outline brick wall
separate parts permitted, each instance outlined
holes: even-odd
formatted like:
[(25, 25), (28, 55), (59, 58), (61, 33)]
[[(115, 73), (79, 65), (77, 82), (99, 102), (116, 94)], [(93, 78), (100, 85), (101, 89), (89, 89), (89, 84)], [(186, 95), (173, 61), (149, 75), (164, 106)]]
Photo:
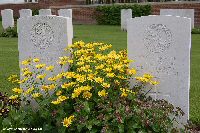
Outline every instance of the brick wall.
[(185, 2), (187, 3), (175, 2), (177, 3), (161, 4), (152, 4), (152, 14), (155, 15), (159, 15), (160, 13), (160, 9), (194, 9), (195, 12), (194, 17), (194, 25), (196, 26), (200, 26), (200, 3), (198, 2)]
[(58, 7), (52, 6), (51, 5), (52, 13), (57, 15), (59, 13), (57, 13), (59, 9), (64, 9), (62, 8), (71, 9), (73, 10), (73, 23), (76, 24), (97, 24), (96, 20), (95, 19), (95, 12), (96, 14), (95, 10), (96, 6), (82, 6), (78, 5), (76, 6), (62, 6)]

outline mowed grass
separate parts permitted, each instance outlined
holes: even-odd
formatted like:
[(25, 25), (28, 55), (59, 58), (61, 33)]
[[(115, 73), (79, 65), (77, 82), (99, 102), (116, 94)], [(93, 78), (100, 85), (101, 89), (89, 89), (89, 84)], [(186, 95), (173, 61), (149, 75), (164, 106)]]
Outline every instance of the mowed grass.
[[(119, 50), (126, 49), (127, 45), (127, 39), (126, 32), (121, 31), (119, 26), (114, 26), (92, 25), (76, 25), (75, 24), (74, 29), (75, 36), (73, 41), (84, 40), (82, 41), (89, 42), (104, 42), (113, 45), (113, 49), (118, 51)], [(10, 93), (13, 86), (7, 81), (8, 76), (15, 73), (19, 73), (18, 61), (18, 57), (17, 38), (0, 38), (0, 91), (5, 91), (9, 93)], [(191, 62), (191, 78), (190, 99), (190, 118), (191, 120), (200, 124), (200, 35), (192, 35), (192, 41)]]

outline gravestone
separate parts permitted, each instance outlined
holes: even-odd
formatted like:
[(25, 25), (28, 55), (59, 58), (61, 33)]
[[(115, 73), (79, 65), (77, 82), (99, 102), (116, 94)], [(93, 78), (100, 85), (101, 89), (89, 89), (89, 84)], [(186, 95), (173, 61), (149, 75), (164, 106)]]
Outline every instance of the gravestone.
[(24, 17), (28, 17), (32, 16), (32, 10), (30, 9), (21, 9), (20, 11), (19, 9), (20, 17), (20, 18)]
[(155, 99), (164, 99), (168, 101), (176, 106), (180, 107), (185, 113), (184, 118), (180, 120), (185, 123), (189, 118), (189, 100), (190, 78), (190, 58), (191, 36), (191, 20), (187, 18), (178, 17), (172, 16), (143, 16), (145, 17), (135, 18), (128, 20), (128, 26), (127, 30), (128, 38), (128, 58), (136, 61), (130, 65), (135, 67), (138, 71), (139, 75), (146, 73), (152, 74), (155, 78), (160, 84), (153, 87), (152, 91), (148, 94)]
[(6, 29), (10, 27), (14, 27), (14, 21), (13, 14), (13, 10), (11, 9), (3, 9), (5, 10), (1, 10), (2, 22), (3, 29)]
[(39, 15), (45, 16), (50, 15), (52, 15), (51, 10), (52, 9), (40, 9), (39, 11)]
[(66, 55), (64, 51), (64, 49), (68, 46), (70, 39), (67, 35), (68, 33), (67, 26), (68, 18), (57, 16), (31, 16), (33, 17), (19, 18), (18, 20), (18, 24), (19, 28), (18, 33), (18, 43), (19, 57), (20, 67), (22, 67), (21, 64), (22, 61), (30, 57), (33, 58), (39, 58), (41, 61), (41, 63), (45, 63), (47, 67), (48, 66), (51, 65), (55, 66), (53, 74), (51, 73), (47, 73), (46, 79), (61, 72), (61, 68), (57, 63), (57, 62), (61, 56)]
[(168, 15), (177, 16), (191, 18), (191, 28), (194, 28), (194, 9), (160, 9), (160, 15)]
[(121, 30), (126, 31), (127, 31), (127, 19), (131, 19), (132, 17), (132, 10), (130, 9), (122, 9), (121, 12)]
[(58, 10), (59, 17), (60, 16), (72, 18), (72, 9), (62, 9)]
[(59, 16), (68, 17), (69, 19), (69, 24), (68, 22), (69, 26), (68, 25), (69, 29), (68, 27), (69, 30), (69, 37), (73, 38), (73, 28), (72, 15), (72, 9), (60, 9), (59, 11), (58, 9), (58, 14)]

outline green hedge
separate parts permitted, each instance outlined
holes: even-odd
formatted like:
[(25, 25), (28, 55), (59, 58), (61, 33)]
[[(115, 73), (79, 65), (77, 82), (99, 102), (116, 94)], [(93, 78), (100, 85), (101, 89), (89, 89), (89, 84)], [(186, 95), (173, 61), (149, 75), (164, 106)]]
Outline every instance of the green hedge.
[(195, 28), (192, 29), (192, 34), (200, 34), (200, 27), (197, 27)]
[(121, 9), (132, 9), (132, 11), (133, 17), (137, 17), (150, 15), (151, 13), (151, 9), (152, 9), (150, 5), (140, 5), (134, 4), (136, 5), (120, 5), (104, 6), (98, 6), (96, 9), (96, 13), (95, 17), (97, 21), (98, 24), (105, 25), (120, 25), (121, 19)]

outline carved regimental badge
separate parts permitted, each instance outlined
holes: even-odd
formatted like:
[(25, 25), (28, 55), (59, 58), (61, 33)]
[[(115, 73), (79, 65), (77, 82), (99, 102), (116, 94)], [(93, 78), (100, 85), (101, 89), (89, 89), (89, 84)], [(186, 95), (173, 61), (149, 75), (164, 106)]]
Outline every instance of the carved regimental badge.
[(153, 24), (149, 26), (145, 32), (144, 37), (144, 42), (145, 46), (150, 52), (155, 53), (161, 53), (170, 47), (170, 46), (172, 42), (172, 36), (171, 32), (165, 25), (161, 24)]
[(54, 40), (54, 32), (51, 27), (52, 26), (50, 26), (46, 23), (38, 23), (34, 25), (31, 31), (31, 39), (30, 37), (31, 42), (35, 45), (34, 46), (40, 49), (45, 49), (52, 45)]

